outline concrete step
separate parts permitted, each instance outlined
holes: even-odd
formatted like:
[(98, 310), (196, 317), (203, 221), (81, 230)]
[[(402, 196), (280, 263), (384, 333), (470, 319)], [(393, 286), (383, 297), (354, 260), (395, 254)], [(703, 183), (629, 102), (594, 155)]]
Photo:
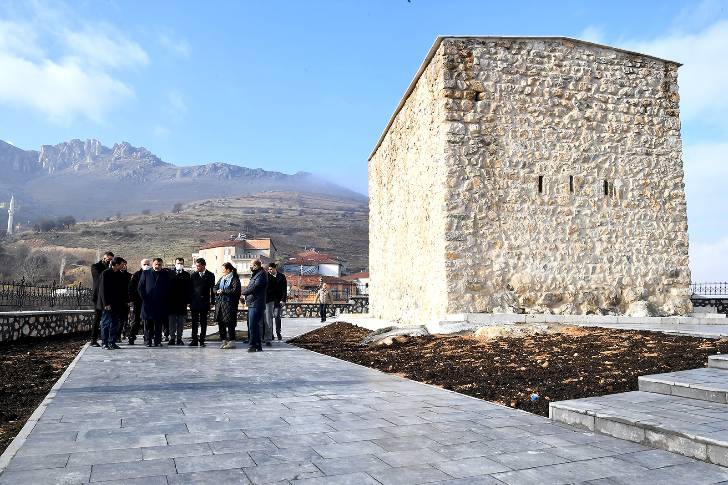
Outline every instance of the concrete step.
[(698, 312), (695, 312), (688, 315), (691, 318), (696, 318), (717, 319), (727, 319), (728, 315), (721, 313)]
[[(638, 378), (639, 390), (642, 391), (689, 398), (698, 400), (728, 404), (728, 369), (709, 367), (668, 373), (644, 376)], [(723, 363), (728, 366), (728, 360)]]
[(728, 355), (713, 355), (709, 356), (708, 363), (708, 367), (720, 369), (728, 369)]
[(649, 392), (635, 391), (599, 397), (556, 402), (550, 403), (550, 418), (555, 421), (587, 429), (593, 432), (607, 435), (728, 467), (728, 404)]

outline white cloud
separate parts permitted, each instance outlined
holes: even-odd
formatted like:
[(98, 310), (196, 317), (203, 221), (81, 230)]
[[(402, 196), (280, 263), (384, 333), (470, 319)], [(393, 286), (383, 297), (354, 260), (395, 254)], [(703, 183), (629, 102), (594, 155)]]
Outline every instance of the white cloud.
[(725, 94), (725, 87), (728, 83), (728, 20), (721, 20), (711, 24), (701, 30), (691, 33), (677, 32), (646, 41), (631, 41), (620, 43), (623, 48), (653, 55), (683, 63), (678, 76), (681, 99), (681, 119), (685, 121), (700, 120), (715, 124), (728, 133), (728, 118), (724, 115), (728, 107), (728, 98)]
[(592, 25), (585, 28), (578, 36), (578, 38), (586, 41), (603, 44), (605, 42), (605, 38), (603, 30), (599, 26)]
[(149, 61), (147, 54), (138, 44), (115, 32), (112, 26), (102, 26), (104, 31), (88, 28), (81, 31), (66, 31), (63, 35), (64, 40), (68, 47), (72, 56), (78, 59), (80, 63), (99, 68), (111, 68), (115, 69), (146, 65)]
[(190, 54), (190, 47), (187, 41), (181, 38), (173, 38), (173, 36), (169, 34), (160, 34), (159, 39), (160, 45), (166, 50), (177, 57), (184, 58), (188, 58)]
[[(109, 25), (101, 24), (99, 28), (80, 25), (80, 21), (67, 12), (44, 10), (38, 7), (21, 20), (0, 19), (0, 103), (34, 109), (52, 122), (65, 123), (79, 116), (98, 122), (103, 122), (106, 114), (115, 107), (133, 98), (135, 94), (133, 88), (117, 76), (120, 70), (146, 65), (150, 61), (143, 48)], [(54, 27), (60, 23), (69, 26), (62, 31)], [(47, 22), (49, 15), (54, 22)]]

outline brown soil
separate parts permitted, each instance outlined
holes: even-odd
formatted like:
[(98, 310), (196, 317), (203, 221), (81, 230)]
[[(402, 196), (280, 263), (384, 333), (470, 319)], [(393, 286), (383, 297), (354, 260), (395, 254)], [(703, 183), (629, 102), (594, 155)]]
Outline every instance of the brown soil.
[[(708, 355), (728, 352), (728, 340), (716, 340), (682, 336), (672, 336), (655, 332), (565, 327), (564, 331), (523, 337), (506, 337), (487, 339), (459, 335), (398, 338), (391, 346), (360, 346), (359, 342), (371, 332), (347, 323), (335, 323), (298, 337), (289, 342), (307, 349), (479, 398), (547, 416), (549, 402), (637, 390), (637, 378), (643, 375), (705, 367)], [(540, 396), (534, 403), (530, 398), (533, 392)]]
[(88, 334), (75, 334), (44, 338), (37, 338), (11, 343), (0, 344), (0, 453), (2, 453), (23, 426), (27, 419), (41, 402), (75, 357), (88, 339)]

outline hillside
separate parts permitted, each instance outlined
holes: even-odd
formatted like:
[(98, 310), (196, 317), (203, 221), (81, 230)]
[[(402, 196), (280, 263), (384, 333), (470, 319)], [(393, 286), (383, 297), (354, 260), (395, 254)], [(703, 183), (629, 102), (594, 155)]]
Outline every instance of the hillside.
[[(13, 193), (19, 205), (16, 222), (26, 223), (44, 217), (71, 215), (80, 220), (103, 218), (119, 213), (126, 214), (140, 213), (145, 210), (158, 211), (169, 210), (173, 204), (220, 197), (233, 197), (271, 191), (306, 193), (365, 203), (365, 196), (305, 172), (290, 174), (251, 168), (220, 162), (191, 166), (177, 166), (164, 161), (146, 149), (123, 142), (107, 147), (94, 139), (85, 141), (73, 140), (55, 145), (42, 145), (39, 150), (23, 150), (0, 140), (0, 202), (6, 202)], [(5, 224), (6, 214), (0, 213), (0, 223)]]
[(364, 202), (319, 195), (284, 192), (266, 192), (247, 196), (203, 200), (186, 205), (178, 215), (167, 212), (148, 215), (135, 214), (109, 220), (80, 223), (67, 230), (46, 233), (22, 232), (12, 239), (13, 245), (24, 244), (34, 248), (53, 247), (73, 248), (74, 254), (89, 254), (89, 250), (111, 250), (127, 259), (135, 269), (140, 258), (160, 256), (167, 260), (180, 256), (190, 259), (192, 252), (205, 242), (228, 239), (230, 235), (242, 232), (252, 237), (272, 237), (281, 255), (290, 255), (306, 247), (314, 247), (344, 260), (353, 272), (368, 267), (368, 205)]

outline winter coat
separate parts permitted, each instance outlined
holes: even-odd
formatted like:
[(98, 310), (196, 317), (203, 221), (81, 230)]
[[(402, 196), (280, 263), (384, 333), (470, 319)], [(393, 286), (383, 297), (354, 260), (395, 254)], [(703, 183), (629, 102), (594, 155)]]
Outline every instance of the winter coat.
[(215, 322), (226, 323), (234, 322), (238, 320), (238, 304), (240, 301), (240, 279), (237, 275), (233, 273), (230, 283), (218, 296), (216, 291), (219, 290), (222, 279), (221, 277), (215, 286), (215, 293), (217, 297), (215, 305)]
[(170, 271), (171, 277), (170, 283), (169, 306), (169, 315), (187, 315), (187, 307), (190, 301), (191, 293), (191, 278), (189, 273), (183, 270), (179, 272), (175, 270)]
[(128, 298), (126, 280), (122, 272), (113, 270), (109, 267), (100, 275), (98, 289), (98, 294), (96, 304), (96, 309), (102, 311), (106, 310), (105, 306), (111, 306), (111, 311), (118, 312), (123, 310), (127, 303)]
[(321, 288), (316, 293), (315, 303), (324, 304), (333, 304), (333, 298), (330, 290)]
[(168, 302), (170, 290), (170, 283), (171, 277), (170, 273), (167, 269), (163, 269), (156, 273), (153, 269), (142, 271), (138, 287), (138, 291), (142, 302), (141, 318), (145, 320), (160, 320), (165, 321), (168, 317)]
[(245, 295), (246, 305), (250, 308), (265, 308), (267, 285), (268, 287), (268, 274), (262, 268), (254, 272), (247, 287), (242, 290), (242, 295)]
[(131, 296), (129, 295), (128, 288), (131, 283), (132, 274), (127, 271), (128, 270), (124, 270), (119, 272), (123, 281), (124, 293), (124, 305), (121, 312), (129, 314), (128, 313), (130, 309), (129, 303), (131, 302)]
[[(278, 271), (275, 276), (276, 277), (272, 277), (272, 282), (275, 296), (274, 300), (276, 304), (285, 303), (287, 299), (287, 280), (284, 274)], [(271, 284), (269, 280), (269, 285)]]
[(93, 293), (92, 294), (92, 301), (97, 304), (98, 296), (98, 291), (100, 280), (101, 275), (104, 271), (110, 267), (109, 265), (102, 260), (101, 260), (91, 266), (92, 284)]
[(208, 311), (211, 305), (215, 305), (215, 278), (213, 273), (207, 270), (206, 269), (202, 277), (197, 271), (196, 271), (191, 274), (191, 292), (190, 309), (193, 311)]
[(143, 270), (140, 269), (133, 274), (129, 283), (128, 288), (128, 295), (129, 301), (133, 303), (135, 306), (143, 304), (140, 297), (138, 287), (139, 287), (139, 283)]

